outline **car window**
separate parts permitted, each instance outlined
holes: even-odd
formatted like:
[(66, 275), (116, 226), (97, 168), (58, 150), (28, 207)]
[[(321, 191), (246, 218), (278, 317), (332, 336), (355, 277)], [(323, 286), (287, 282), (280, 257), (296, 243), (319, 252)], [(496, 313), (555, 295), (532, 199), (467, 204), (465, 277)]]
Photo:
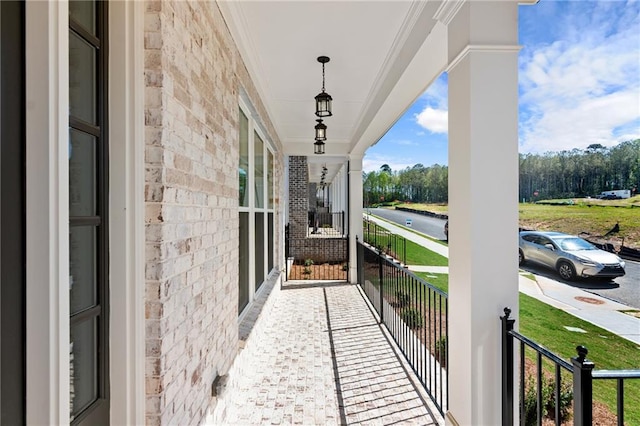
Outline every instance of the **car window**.
[(524, 235), (522, 238), (526, 241), (534, 243), (536, 243), (537, 236), (533, 235)]
[(553, 245), (551, 240), (546, 237), (540, 236), (536, 242), (538, 244), (543, 245), (543, 246), (547, 244), (551, 244)]
[(590, 250), (596, 250), (597, 248), (588, 242), (580, 238), (566, 238), (559, 241), (558, 243), (561, 249), (567, 251)]

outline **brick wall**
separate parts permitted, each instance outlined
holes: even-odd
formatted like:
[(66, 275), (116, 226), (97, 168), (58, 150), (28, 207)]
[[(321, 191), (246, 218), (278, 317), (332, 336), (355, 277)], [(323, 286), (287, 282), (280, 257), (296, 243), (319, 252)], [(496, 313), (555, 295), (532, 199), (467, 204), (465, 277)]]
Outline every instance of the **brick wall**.
[(315, 183), (309, 183), (308, 188), (309, 186), (308, 193), (308, 200), (309, 210), (313, 211), (317, 211), (318, 210), (317, 205), (317, 189), (318, 185)]
[(337, 262), (343, 262), (348, 261), (348, 240), (345, 238), (307, 238), (303, 239), (294, 239), (290, 240), (290, 256), (297, 260), (311, 259), (317, 264), (328, 262), (332, 263)]
[(309, 194), (308, 183), (308, 168), (306, 156), (289, 156), (289, 216), (290, 234), (291, 238), (302, 238), (306, 237), (308, 226)]
[[(238, 351), (238, 142), (238, 97), (242, 87), (260, 115), (267, 116), (215, 2), (187, 1), (148, 1), (146, 5), (145, 32), (146, 218), (146, 410), (148, 424), (194, 424), (202, 421), (211, 403), (211, 385), (215, 377), (228, 371)], [(283, 164), (280, 144), (270, 123), (263, 123), (278, 151), (275, 156), (276, 182), (280, 188)], [(282, 244), (276, 227), (277, 260), (281, 263)], [(281, 197), (280, 191), (276, 197), (277, 206)]]

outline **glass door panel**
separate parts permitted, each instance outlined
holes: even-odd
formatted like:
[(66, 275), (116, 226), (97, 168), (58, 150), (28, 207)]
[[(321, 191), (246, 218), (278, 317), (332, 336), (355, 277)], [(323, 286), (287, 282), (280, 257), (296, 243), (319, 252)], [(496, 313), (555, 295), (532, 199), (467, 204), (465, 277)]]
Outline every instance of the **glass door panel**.
[(74, 31), (70, 31), (69, 36), (69, 100), (70, 116), (86, 121), (91, 124), (97, 124), (97, 95), (96, 97), (97, 75), (96, 69), (97, 61), (97, 53), (96, 48), (83, 39)]
[(72, 417), (75, 417), (85, 409), (98, 398), (98, 377), (97, 342), (97, 322), (96, 318), (91, 318), (71, 327), (70, 345), (71, 349), (70, 369), (70, 392), (72, 408)]
[(240, 223), (239, 230), (239, 307), (239, 314), (246, 307), (249, 302), (250, 293), (249, 288), (250, 284), (249, 279), (249, 212), (239, 212), (239, 219)]
[(97, 269), (96, 236), (96, 228), (92, 226), (77, 226), (75, 227), (70, 227), (69, 243), (70, 247), (70, 270), (69, 274), (70, 288), (70, 311), (72, 315), (96, 305), (97, 301)]
[(96, 171), (96, 152), (97, 138), (93, 136), (74, 129), (70, 129), (69, 158), (69, 213), (71, 217), (78, 216), (92, 216), (96, 215), (96, 192), (97, 186)]

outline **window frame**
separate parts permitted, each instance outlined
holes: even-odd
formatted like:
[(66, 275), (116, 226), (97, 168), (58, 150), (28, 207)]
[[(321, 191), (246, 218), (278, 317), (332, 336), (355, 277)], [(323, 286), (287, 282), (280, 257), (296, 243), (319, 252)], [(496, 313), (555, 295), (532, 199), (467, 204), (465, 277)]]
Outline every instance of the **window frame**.
[(97, 395), (95, 400), (81, 410), (71, 421), (71, 425), (108, 425), (110, 421), (109, 337), (109, 183), (108, 84), (108, 37), (109, 33), (108, 22), (108, 1), (95, 1), (96, 11), (95, 36), (69, 15), (69, 29), (91, 45), (96, 51), (95, 63), (96, 67), (96, 124), (90, 123), (69, 114), (69, 135), (72, 129), (96, 137), (95, 164), (95, 215), (73, 217), (69, 215), (69, 231), (74, 227), (91, 226), (95, 229), (96, 267), (96, 302), (93, 306), (74, 313), (69, 311), (69, 333), (74, 325), (95, 319), (96, 323), (95, 349), (96, 351)]
[[(244, 212), (248, 213), (249, 242), (249, 299), (247, 304), (239, 310), (240, 317), (251, 304), (262, 284), (267, 278), (271, 272), (269, 268), (269, 260), (275, 258), (275, 247), (269, 247), (270, 236), (269, 231), (269, 214), (273, 214), (274, 221), (276, 204), (275, 199), (275, 164), (276, 152), (270, 139), (261, 124), (257, 114), (247, 101), (240, 98), (238, 104), (238, 118), (241, 110), (248, 120), (248, 172), (246, 186), (249, 195), (248, 206), (238, 206), (239, 213)], [(255, 148), (255, 134), (259, 137), (263, 144), (263, 182), (262, 195), (263, 207), (256, 207), (255, 168), (256, 155)], [(262, 282), (257, 282), (256, 259), (256, 229), (255, 222), (257, 213), (262, 213), (263, 225), (263, 233), (262, 237), (263, 245), (263, 278)], [(273, 233), (275, 233), (275, 222), (271, 227)], [(273, 205), (269, 206), (269, 199), (273, 199)], [(271, 169), (271, 183), (268, 178), (269, 173)], [(271, 236), (271, 241), (275, 241), (275, 234)], [(238, 124), (238, 135), (241, 129)], [(276, 267), (275, 262), (272, 269)], [(270, 157), (272, 161), (268, 162)]]

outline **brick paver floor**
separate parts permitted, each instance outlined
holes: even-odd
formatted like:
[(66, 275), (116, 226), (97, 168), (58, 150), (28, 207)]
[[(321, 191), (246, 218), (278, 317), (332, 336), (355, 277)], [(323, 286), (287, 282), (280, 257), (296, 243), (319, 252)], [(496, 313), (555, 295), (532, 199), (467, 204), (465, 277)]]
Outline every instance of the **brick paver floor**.
[(417, 387), (415, 379), (399, 359), (355, 285), (290, 282), (271, 297), (276, 297), (271, 311), (263, 320), (267, 321), (255, 355), (231, 392), (225, 398), (227, 406), (223, 423), (252, 425), (273, 424), (333, 425), (340, 424), (418, 424), (422, 425), (437, 424), (442, 420), (436, 410), (431, 408), (424, 393)]

